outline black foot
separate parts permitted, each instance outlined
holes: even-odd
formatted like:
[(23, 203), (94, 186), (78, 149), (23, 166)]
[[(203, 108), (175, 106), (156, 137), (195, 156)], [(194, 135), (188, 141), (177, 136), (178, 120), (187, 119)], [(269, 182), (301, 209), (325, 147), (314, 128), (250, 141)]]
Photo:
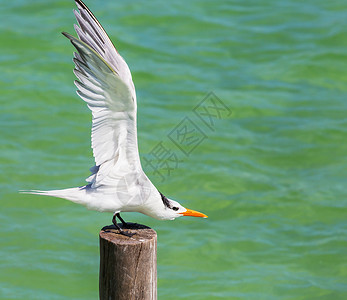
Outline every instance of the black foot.
[(122, 224), (122, 227), (125, 228), (127, 227), (127, 223), (121, 218), (119, 213), (118, 213), (113, 216), (112, 222), (117, 229), (119, 230), (119, 234), (121, 234), (125, 236), (131, 237), (136, 234), (134, 233), (130, 233), (132, 232), (125, 231), (121, 228), (120, 227), (117, 223), (116, 217), (117, 217), (121, 220)]

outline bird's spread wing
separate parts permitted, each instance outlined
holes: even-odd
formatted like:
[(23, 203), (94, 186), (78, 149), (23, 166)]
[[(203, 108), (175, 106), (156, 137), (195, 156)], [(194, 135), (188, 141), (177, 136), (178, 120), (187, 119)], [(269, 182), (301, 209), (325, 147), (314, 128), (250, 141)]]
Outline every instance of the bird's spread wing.
[(130, 71), (126, 63), (118, 53), (101, 25), (87, 7), (81, 1), (76, 0), (79, 12), (74, 11), (79, 27), (74, 25), (79, 38), (74, 37), (67, 33), (63, 33), (73, 44), (77, 51), (74, 55), (75, 68), (74, 72), (78, 79), (75, 83), (78, 89), (77, 93), (87, 104), (92, 113), (92, 148), (96, 166), (91, 169), (93, 174), (86, 180), (94, 187), (112, 185), (117, 172), (122, 169), (136, 170), (139, 166), (139, 158), (137, 145), (136, 122), (136, 95)]
[(129, 88), (134, 101), (136, 101), (135, 88), (132, 80), (131, 73), (125, 61), (119, 54), (103, 28), (96, 18), (88, 8), (83, 2), (79, 0), (75, 0), (76, 4), (78, 8), (78, 11), (74, 10), (74, 13), (76, 17), (79, 27), (75, 23), (74, 27), (79, 38), (98, 53), (111, 67), (118, 75), (122, 80)]

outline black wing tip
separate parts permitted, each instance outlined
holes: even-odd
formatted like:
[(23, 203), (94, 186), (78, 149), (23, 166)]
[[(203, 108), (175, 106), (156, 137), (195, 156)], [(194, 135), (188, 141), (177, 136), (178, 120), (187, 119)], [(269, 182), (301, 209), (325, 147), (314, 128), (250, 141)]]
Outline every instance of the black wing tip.
[(78, 48), (78, 42), (82, 42), (81, 41), (77, 39), (77, 38), (70, 34), (66, 32), (62, 32), (63, 35), (70, 40), (70, 42), (74, 45), (77, 50), (78, 50), (79, 46)]
[(81, 9), (79, 8), (81, 8), (87, 12), (90, 16), (103, 31), (105, 31), (100, 23), (91, 11), (86, 4), (85, 4), (80, 0), (75, 0), (75, 2), (79, 10)]
[(75, 4), (76, 3), (82, 6), (86, 7), (86, 5), (80, 0), (75, 0)]
[(77, 40), (79, 40), (77, 38), (70, 34), (66, 32), (61, 32), (62, 34), (63, 35), (71, 41), (71, 43), (72, 43)]
[(70, 39), (71, 35), (68, 33), (63, 31), (62, 33), (61, 31), (62, 35), (63, 35), (68, 38)]
[(80, 0), (75, 0), (76, 5), (79, 6), (88, 11), (90, 11), (86, 4)]

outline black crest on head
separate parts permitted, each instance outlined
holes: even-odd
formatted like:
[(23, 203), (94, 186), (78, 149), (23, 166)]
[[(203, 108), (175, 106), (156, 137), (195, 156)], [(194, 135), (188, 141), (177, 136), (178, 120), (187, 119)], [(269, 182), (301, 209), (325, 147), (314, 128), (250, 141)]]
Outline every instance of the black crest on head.
[(163, 195), (159, 190), (158, 192), (160, 193), (162, 201), (165, 207), (170, 208), (171, 208), (170, 202), (169, 201), (167, 197)]
[(173, 207), (168, 198), (165, 196), (159, 191), (158, 192), (160, 193), (162, 201), (165, 207), (166, 207), (175, 211), (177, 211), (180, 209), (177, 207)]

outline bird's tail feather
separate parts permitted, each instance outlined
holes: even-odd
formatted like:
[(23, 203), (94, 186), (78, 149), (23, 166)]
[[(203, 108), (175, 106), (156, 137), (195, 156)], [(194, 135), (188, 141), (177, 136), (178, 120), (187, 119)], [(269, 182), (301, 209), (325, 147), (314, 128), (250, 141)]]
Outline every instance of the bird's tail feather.
[(79, 204), (87, 204), (86, 189), (86, 187), (78, 187), (76, 188), (70, 188), (58, 190), (50, 190), (46, 191), (40, 190), (21, 190), (20, 193), (29, 194), (41, 195), (48, 196), (56, 197), (66, 199)]

